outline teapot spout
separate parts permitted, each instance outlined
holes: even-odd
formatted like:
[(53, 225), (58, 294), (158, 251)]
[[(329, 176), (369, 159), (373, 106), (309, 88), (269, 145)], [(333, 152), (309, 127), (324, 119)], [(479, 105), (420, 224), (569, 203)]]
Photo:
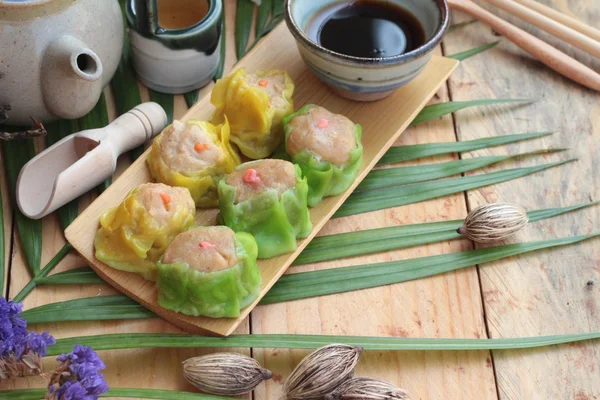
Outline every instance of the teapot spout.
[(73, 119), (81, 117), (88, 113), (95, 106), (101, 95), (103, 87), (102, 77), (103, 69), (100, 59), (90, 48), (77, 38), (70, 36), (63, 36), (50, 43), (45, 52), (41, 71), (43, 100), (50, 113), (59, 118), (66, 119)]

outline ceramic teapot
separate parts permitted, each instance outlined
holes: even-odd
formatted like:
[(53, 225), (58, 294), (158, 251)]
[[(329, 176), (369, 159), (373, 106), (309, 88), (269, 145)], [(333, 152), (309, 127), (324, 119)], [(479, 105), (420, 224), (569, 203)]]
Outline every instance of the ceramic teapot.
[(103, 90), (114, 74), (119, 63), (122, 52), (124, 30), (123, 19), (118, 0), (0, 0), (0, 108), (7, 117), (0, 124), (21, 125), (30, 124), (30, 118), (45, 122), (57, 119), (72, 119), (84, 116), (95, 106)]

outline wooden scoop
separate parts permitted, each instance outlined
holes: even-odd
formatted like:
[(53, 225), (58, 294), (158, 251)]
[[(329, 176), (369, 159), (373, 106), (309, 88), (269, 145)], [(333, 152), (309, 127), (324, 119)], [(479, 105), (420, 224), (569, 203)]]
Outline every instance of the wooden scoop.
[(65, 204), (87, 192), (108, 178), (114, 173), (118, 156), (142, 144), (162, 131), (167, 124), (167, 115), (158, 103), (150, 102), (138, 106), (118, 118), (105, 128), (82, 131), (67, 137), (40, 153), (23, 167), (18, 178), (16, 192), (17, 203), (22, 213), (29, 218), (36, 219), (42, 218)]

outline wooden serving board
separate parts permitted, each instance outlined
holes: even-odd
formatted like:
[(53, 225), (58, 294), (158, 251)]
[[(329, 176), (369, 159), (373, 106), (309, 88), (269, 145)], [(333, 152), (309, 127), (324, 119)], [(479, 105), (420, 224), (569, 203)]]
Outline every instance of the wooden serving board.
[[(259, 298), (242, 312), (240, 317), (215, 319), (182, 315), (162, 308), (157, 304), (157, 292), (154, 282), (147, 281), (138, 275), (113, 269), (96, 259), (94, 255), (94, 237), (99, 225), (99, 218), (107, 210), (118, 205), (134, 187), (152, 180), (145, 161), (148, 151), (135, 162), (69, 226), (65, 233), (67, 239), (105, 281), (164, 319), (189, 332), (225, 336), (230, 335), (262, 298), (351, 193), (443, 84), (459, 63), (453, 59), (434, 57), (423, 72), (411, 82), (385, 99), (369, 103), (352, 102), (335, 95), (308, 70), (300, 56), (293, 38), (283, 23), (278, 28), (249, 53), (236, 67), (245, 67), (249, 72), (273, 68), (286, 70), (295, 82), (294, 100), (296, 109), (308, 103), (318, 104), (333, 112), (342, 114), (363, 126), (364, 164), (355, 183), (344, 194), (326, 199), (310, 211), (314, 231), (306, 238), (298, 241), (298, 248), (295, 252), (258, 262), (263, 281)], [(182, 119), (208, 120), (214, 109), (210, 102), (210, 96), (206, 96), (190, 109)], [(210, 225), (215, 224), (218, 210), (199, 210), (196, 220), (198, 224)]]

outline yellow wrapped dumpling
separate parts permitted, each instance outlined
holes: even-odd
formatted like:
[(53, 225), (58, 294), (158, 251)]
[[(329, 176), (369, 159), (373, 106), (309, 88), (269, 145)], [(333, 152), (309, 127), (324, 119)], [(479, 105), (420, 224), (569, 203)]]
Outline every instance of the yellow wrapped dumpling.
[(175, 121), (162, 132), (154, 141), (147, 162), (152, 176), (159, 182), (174, 186), (188, 188), (197, 207), (213, 207), (218, 205), (218, 198), (217, 185), (219, 180), (227, 174), (231, 173), (240, 162), (239, 156), (229, 143), (230, 129), (226, 118), (223, 124), (216, 126), (208, 122), (192, 120), (185, 122)]
[(231, 127), (231, 141), (237, 145), (245, 156), (254, 159), (264, 158), (272, 154), (282, 141), (283, 135), (282, 118), (293, 112), (293, 103), (292, 96), (294, 89), (293, 81), (285, 71), (279, 70), (270, 70), (248, 74), (243, 67), (228, 76), (217, 81), (213, 89), (210, 102), (217, 108), (213, 117), (213, 123), (222, 123), (226, 115)]
[(137, 273), (150, 280), (156, 280), (156, 264), (174, 237), (188, 229), (194, 223), (195, 213), (195, 206), (188, 189), (177, 187), (172, 187), (159, 183), (147, 183), (139, 186), (131, 191), (121, 204), (103, 214), (100, 219), (101, 226), (96, 235), (95, 242), (96, 258), (113, 268), (120, 270)]

